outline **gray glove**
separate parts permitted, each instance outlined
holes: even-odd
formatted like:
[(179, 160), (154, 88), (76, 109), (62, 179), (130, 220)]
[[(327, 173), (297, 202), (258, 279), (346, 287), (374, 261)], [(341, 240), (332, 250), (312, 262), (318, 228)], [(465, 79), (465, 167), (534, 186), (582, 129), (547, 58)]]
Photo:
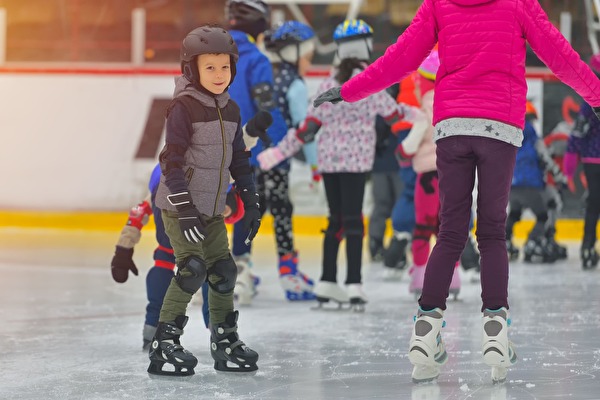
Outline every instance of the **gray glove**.
[(318, 95), (313, 102), (313, 106), (316, 108), (325, 102), (330, 102), (334, 104), (343, 101), (340, 92), (342, 87), (334, 87)]

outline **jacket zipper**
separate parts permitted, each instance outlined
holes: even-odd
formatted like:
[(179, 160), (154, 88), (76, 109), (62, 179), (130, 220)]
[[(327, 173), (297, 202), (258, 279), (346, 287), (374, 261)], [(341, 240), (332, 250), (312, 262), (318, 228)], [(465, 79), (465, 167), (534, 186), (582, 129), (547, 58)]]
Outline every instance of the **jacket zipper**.
[(222, 178), (226, 155), (225, 133), (223, 121), (219, 106), (218, 105), (217, 99), (215, 99), (215, 104), (219, 118), (221, 129), (221, 135), (223, 148), (222, 155), (221, 166), (219, 172), (219, 183), (214, 205), (213, 211), (213, 215), (216, 215), (217, 211), (218, 201), (220, 194), (222, 186)]

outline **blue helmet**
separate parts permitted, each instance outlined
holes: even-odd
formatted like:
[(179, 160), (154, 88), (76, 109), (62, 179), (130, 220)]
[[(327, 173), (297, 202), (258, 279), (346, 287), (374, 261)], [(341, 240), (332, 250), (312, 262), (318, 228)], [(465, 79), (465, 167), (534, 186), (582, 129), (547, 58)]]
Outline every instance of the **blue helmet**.
[(342, 42), (344, 41), (367, 37), (371, 37), (373, 34), (373, 28), (361, 19), (348, 19), (343, 22), (337, 26), (334, 32), (333, 36), (333, 40), (337, 42)]
[(315, 37), (315, 34), (312, 28), (302, 22), (296, 21), (286, 21), (265, 36), (265, 48), (270, 51), (278, 51), (287, 46), (293, 44), (299, 44)]

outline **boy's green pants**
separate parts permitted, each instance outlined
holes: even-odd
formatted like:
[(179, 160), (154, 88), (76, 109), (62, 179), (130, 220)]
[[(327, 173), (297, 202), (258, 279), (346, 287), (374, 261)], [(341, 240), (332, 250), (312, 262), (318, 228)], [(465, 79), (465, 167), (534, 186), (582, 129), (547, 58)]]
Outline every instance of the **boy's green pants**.
[[(186, 240), (180, 228), (176, 212), (162, 210), (162, 217), (167, 235), (173, 248), (179, 275), (183, 277), (192, 275), (190, 271), (180, 267), (186, 258), (193, 255), (201, 258), (207, 264), (207, 274), (209, 282), (215, 284), (221, 280), (219, 276), (211, 274), (211, 269), (216, 261), (226, 259), (230, 257), (228, 237), (223, 216), (205, 217), (207, 224), (205, 228), (206, 234), (205, 240), (199, 243), (191, 243)], [(160, 322), (174, 321), (176, 316), (185, 315), (187, 307), (193, 295), (183, 291), (173, 277), (165, 295), (159, 318)], [(210, 324), (218, 324), (224, 322), (227, 314), (233, 311), (233, 290), (224, 294), (219, 293), (209, 286), (208, 299), (210, 318)]]

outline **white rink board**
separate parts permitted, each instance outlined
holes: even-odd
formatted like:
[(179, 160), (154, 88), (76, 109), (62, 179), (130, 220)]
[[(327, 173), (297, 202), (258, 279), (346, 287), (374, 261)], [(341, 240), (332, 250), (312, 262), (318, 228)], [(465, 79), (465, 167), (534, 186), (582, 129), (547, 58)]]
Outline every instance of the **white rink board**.
[[(145, 196), (148, 176), (155, 162), (134, 160), (153, 98), (170, 98), (173, 90), (173, 76), (168, 74), (96, 73), (14, 73), (2, 72), (0, 76), (2, 95), (0, 99), (0, 118), (2, 129), (2, 145), (0, 149), (0, 169), (2, 173), (2, 190), (0, 194), (0, 209), (75, 211), (104, 211), (128, 209)], [(292, 194), (297, 214), (320, 214), (325, 212), (322, 186), (317, 197), (308, 187), (310, 173), (304, 165), (292, 170)], [(321, 76), (306, 79), (312, 94), (317, 89)]]

